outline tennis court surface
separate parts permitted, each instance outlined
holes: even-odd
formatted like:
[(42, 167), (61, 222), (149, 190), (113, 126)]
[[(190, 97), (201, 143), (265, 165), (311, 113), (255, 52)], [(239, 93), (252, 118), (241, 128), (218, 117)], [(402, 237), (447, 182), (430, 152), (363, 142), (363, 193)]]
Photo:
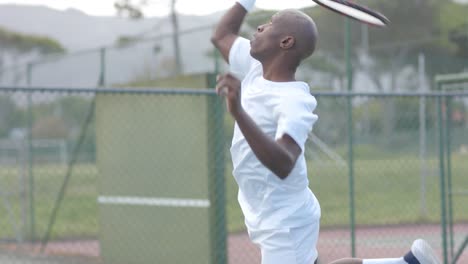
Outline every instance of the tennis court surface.
[[(406, 252), (414, 239), (421, 237), (429, 241), (439, 255), (441, 255), (440, 226), (431, 224), (425, 225), (408, 225), (381, 227), (368, 227), (356, 229), (357, 241), (356, 249), (358, 257), (364, 257), (375, 258), (389, 256), (400, 256)], [(37, 264), (63, 264), (67, 263), (88, 264), (98, 264), (103, 262), (100, 257), (99, 241), (94, 240), (51, 242), (43, 255), (32, 254), (34, 245), (13, 246), (5, 243), (0, 246), (0, 263)], [(319, 249), (320, 263), (327, 263), (332, 260), (349, 256), (350, 242), (348, 228), (337, 228), (335, 229), (325, 229), (321, 231), (319, 242)], [(260, 264), (260, 254), (258, 248), (250, 242), (248, 235), (244, 232), (230, 234), (228, 238), (228, 264)], [(456, 244), (461, 243), (464, 234), (468, 234), (468, 223), (456, 225), (458, 231), (455, 240)], [(464, 252), (459, 259), (459, 263), (468, 263), (468, 252)]]

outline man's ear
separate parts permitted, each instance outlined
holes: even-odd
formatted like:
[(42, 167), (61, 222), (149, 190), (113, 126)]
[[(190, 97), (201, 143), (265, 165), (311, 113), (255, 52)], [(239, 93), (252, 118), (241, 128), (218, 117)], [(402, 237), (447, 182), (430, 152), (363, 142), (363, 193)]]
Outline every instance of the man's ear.
[(287, 36), (283, 38), (280, 43), (280, 47), (283, 49), (289, 49), (293, 47), (295, 43), (295, 38), (291, 36)]

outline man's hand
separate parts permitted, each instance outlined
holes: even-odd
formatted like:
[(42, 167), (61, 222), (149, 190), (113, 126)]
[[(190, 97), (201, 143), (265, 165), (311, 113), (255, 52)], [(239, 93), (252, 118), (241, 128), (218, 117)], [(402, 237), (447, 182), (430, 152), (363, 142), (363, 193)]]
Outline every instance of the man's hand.
[(219, 96), (225, 97), (226, 101), (227, 109), (235, 119), (243, 110), (241, 103), (241, 83), (236, 77), (229, 73), (217, 76), (217, 81), (216, 91)]
[(238, 126), (252, 150), (261, 163), (275, 174), (281, 179), (285, 179), (290, 173), (294, 167), (297, 159), (301, 153), (301, 149), (294, 140), (287, 133), (276, 141), (265, 134), (257, 125), (243, 108), (241, 104), (241, 84), (239, 80), (228, 72), (227, 74), (217, 76), (217, 82), (216, 91), (219, 96), (225, 97), (228, 110), (234, 118)]

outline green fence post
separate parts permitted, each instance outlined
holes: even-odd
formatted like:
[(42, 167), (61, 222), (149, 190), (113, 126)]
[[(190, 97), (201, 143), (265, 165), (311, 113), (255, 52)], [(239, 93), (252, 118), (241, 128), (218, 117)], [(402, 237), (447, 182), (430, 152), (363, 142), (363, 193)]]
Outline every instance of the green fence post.
[[(208, 165), (210, 173), (209, 183), (210, 201), (211, 211), (210, 221), (212, 221), (211, 236), (211, 242), (213, 251), (212, 256), (212, 264), (227, 264), (227, 236), (225, 210), (225, 177), (224, 132), (224, 111), (223, 100), (214, 95), (209, 95), (208, 101), (208, 123), (209, 127), (208, 132), (208, 144), (209, 154)], [(207, 85), (211, 88), (216, 86), (216, 77), (217, 73), (207, 75)]]
[(454, 253), (453, 222), (452, 191), (451, 163), (451, 128), (452, 124), (451, 123), (452, 101), (452, 97), (447, 97), (446, 102), (447, 109), (446, 110), (446, 122), (445, 145), (446, 149), (447, 169), (447, 184), (448, 206), (448, 223), (450, 243), (450, 259), (453, 260)]
[[(447, 232), (446, 227), (447, 229), (446, 220), (446, 198), (445, 175), (445, 170), (444, 145), (444, 126), (442, 108), (442, 96), (437, 96), (438, 110), (438, 114), (439, 136), (439, 156), (440, 184), (441, 206), (441, 217), (442, 239), (443, 261), (444, 264), (448, 264), (447, 247)], [(438, 91), (441, 91), (441, 84), (437, 82)]]
[[(28, 159), (29, 191), (29, 209), (30, 213), (29, 218), (29, 236), (31, 241), (34, 242), (35, 238), (35, 208), (34, 185), (33, 162), (33, 154), (32, 131), (33, 114), (32, 111), (32, 99), (31, 94), (29, 91), (27, 94), (27, 106), (28, 104), (27, 111), (27, 124), (28, 132), (27, 130), (28, 152)], [(32, 76), (33, 64), (28, 62), (27, 67), (27, 74), (26, 78), (27, 86), (30, 87), (32, 83)]]
[[(356, 256), (355, 230), (355, 203), (354, 170), (353, 143), (353, 127), (352, 104), (352, 97), (350, 94), (347, 98), (348, 128), (348, 151), (349, 183), (349, 195), (350, 217), (351, 239), (351, 256), (354, 257)], [(350, 47), (351, 43), (351, 26), (349, 18), (345, 18), (345, 56), (346, 62), (347, 84), (347, 88), (348, 92), (352, 92), (352, 77), (351, 52)]]
[[(214, 68), (215, 78), (218, 73), (219, 75), (220, 69), (220, 54), (219, 52), (215, 47), (214, 52)], [(213, 87), (215, 87), (214, 85)], [(215, 83), (214, 84), (215, 86)]]

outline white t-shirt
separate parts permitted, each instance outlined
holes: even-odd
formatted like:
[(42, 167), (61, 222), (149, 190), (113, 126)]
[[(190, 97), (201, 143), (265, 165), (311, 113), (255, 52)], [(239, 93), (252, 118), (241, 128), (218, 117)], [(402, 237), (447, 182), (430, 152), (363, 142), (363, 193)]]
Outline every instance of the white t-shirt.
[(264, 79), (262, 65), (250, 55), (250, 42), (246, 39), (238, 37), (231, 48), (229, 56), (230, 72), (242, 80), (241, 91), (241, 103), (245, 110), (266, 135), (278, 140), (285, 134), (291, 136), (300, 147), (302, 151), (291, 173), (283, 180), (268, 169), (258, 160), (245, 139), (236, 123), (231, 148), (231, 153), (233, 164), (233, 174), (239, 186), (238, 199), (245, 217), (245, 222), (249, 230), (262, 230), (284, 228), (300, 227), (319, 220), (320, 216), (320, 206), (316, 198), (308, 186), (307, 169), (304, 154), (304, 147), (309, 133), (318, 117), (313, 112), (317, 104), (316, 100), (310, 93), (308, 84), (301, 82), (274, 82)]

